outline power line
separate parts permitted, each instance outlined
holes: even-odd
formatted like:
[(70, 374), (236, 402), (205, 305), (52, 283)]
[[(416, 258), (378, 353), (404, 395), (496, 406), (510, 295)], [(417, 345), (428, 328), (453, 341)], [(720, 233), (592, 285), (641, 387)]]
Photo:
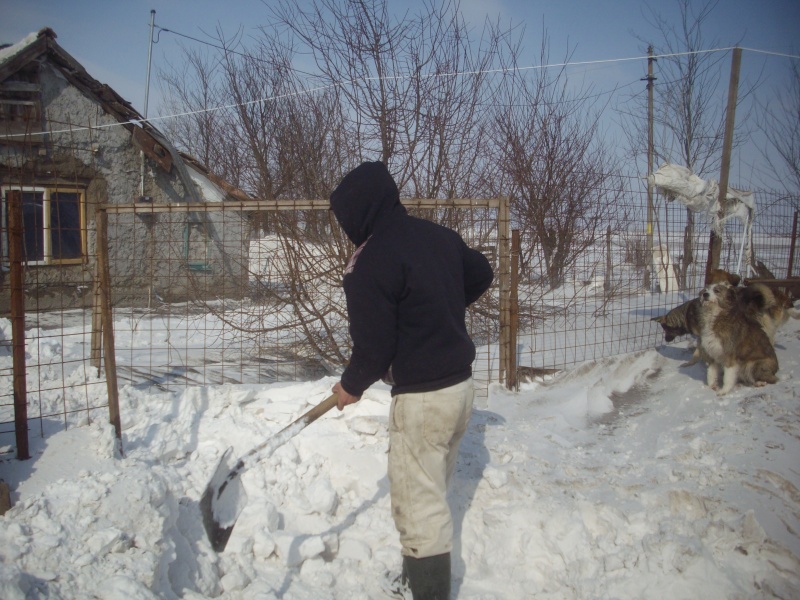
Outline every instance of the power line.
[(742, 47), (742, 50), (746, 50), (751, 52), (769, 55), (773, 56), (780, 57), (795, 59), (800, 59), (800, 55), (783, 53), (776, 52), (772, 51), (768, 51), (757, 49)]
[[(520, 69), (533, 69), (571, 66), (590, 65), (648, 59), (648, 55), (617, 59), (605, 59), (593, 61), (586, 61), (570, 62), (539, 66), (527, 67), (523, 67)], [(206, 45), (247, 58), (255, 60), (264, 60), (254, 56), (232, 50), (226, 47), (215, 44), (172, 30), (159, 26), (155, 26), (161, 31), (173, 34)], [(653, 55), (654, 59), (685, 56), (695, 54), (712, 53), (731, 50), (735, 47), (721, 47), (721, 48), (659, 54)], [(742, 47), (742, 50), (746, 50), (758, 53), (779, 57), (796, 59), (800, 59), (800, 55), (790, 54), (764, 50)]]
[[(313, 94), (340, 86), (350, 85), (360, 82), (370, 82), (419, 78), (423, 79), (500, 74), (579, 66), (590, 66), (646, 60), (650, 58), (665, 58), (730, 51), (735, 47), (722, 47), (712, 49), (660, 54), (652, 57), (645, 55), (630, 57), (584, 61), (574, 61), (517, 67), (508, 67), (444, 73), (432, 73), (424, 75), (407, 75), (375, 76), (337, 82), (240, 103), (236, 103), (166, 115), (138, 119), (89, 127), (81, 127), (54, 131), (7, 135), (6, 138), (12, 138), (61, 133), (73, 133), (79, 131), (108, 128), (117, 126), (149, 124), (168, 119), (179, 118), (223, 110), (254, 105), (309, 94)], [(159, 27), (163, 31), (167, 31), (228, 52), (234, 51), (182, 34)], [(750, 51), (790, 58), (800, 58), (800, 56), (790, 55), (748, 48)], [(252, 56), (235, 52), (240, 55), (251, 59), (260, 60)]]
[[(223, 51), (226, 53), (234, 54), (252, 60), (268, 63), (270, 62), (258, 57), (233, 50), (225, 46), (219, 45), (206, 41), (172, 30), (156, 25), (156, 27), (159, 31), (159, 38), (161, 32), (171, 33), (177, 36), (185, 38)], [(154, 43), (158, 43), (158, 39), (157, 41)]]

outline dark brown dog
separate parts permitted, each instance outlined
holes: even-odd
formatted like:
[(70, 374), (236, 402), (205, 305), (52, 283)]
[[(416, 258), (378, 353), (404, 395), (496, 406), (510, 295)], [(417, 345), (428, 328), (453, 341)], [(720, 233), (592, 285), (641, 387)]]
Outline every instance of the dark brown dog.
[(800, 318), (800, 311), (794, 308), (791, 299), (781, 291), (760, 283), (751, 283), (737, 290), (737, 301), (745, 311), (759, 322), (769, 338), (770, 342), (774, 344), (775, 338), (778, 328), (788, 321), (790, 317), (797, 319)]
[(700, 302), (699, 297), (688, 301), (672, 309), (667, 313), (658, 317), (654, 317), (652, 320), (660, 324), (664, 334), (664, 338), (666, 342), (671, 342), (677, 337), (689, 334), (696, 336), (700, 336), (700, 325), (699, 316)]

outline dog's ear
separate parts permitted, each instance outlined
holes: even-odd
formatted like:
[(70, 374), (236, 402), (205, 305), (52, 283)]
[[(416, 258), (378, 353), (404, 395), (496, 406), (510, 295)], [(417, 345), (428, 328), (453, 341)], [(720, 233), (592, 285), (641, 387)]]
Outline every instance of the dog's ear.
[(712, 269), (709, 275), (709, 283), (713, 284), (722, 283), (728, 283), (734, 286), (738, 286), (741, 280), (740, 276), (735, 274), (730, 273), (722, 269)]
[(663, 325), (666, 315), (663, 315), (659, 316), (651, 318), (651, 322), (652, 321), (659, 323)]
[(782, 308), (793, 308), (793, 301), (786, 294), (779, 290), (776, 289), (772, 291), (774, 299), (776, 305)]
[(735, 304), (737, 297), (736, 289), (726, 283), (716, 286), (715, 293), (718, 293), (724, 301), (727, 309)]

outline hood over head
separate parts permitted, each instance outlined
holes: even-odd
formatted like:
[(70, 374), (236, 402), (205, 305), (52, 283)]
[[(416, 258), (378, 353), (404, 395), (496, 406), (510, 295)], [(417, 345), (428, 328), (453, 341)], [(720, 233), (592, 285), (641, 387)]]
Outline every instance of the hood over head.
[(388, 213), (396, 206), (401, 206), (399, 199), (399, 191), (385, 164), (377, 161), (363, 163), (348, 173), (342, 180), (330, 196), (330, 205), (339, 223), (351, 241), (359, 247), (373, 233), (376, 223), (380, 217)]

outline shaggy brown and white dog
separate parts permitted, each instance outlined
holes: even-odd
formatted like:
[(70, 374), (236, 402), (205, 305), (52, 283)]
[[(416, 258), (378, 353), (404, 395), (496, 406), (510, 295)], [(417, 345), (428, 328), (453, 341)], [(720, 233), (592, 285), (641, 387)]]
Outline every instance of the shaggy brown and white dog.
[[(720, 395), (728, 394), (738, 382), (748, 385), (760, 386), (777, 382), (778, 360), (771, 340), (758, 318), (768, 300), (754, 292), (750, 299), (740, 299), (738, 290), (725, 282), (708, 286), (700, 294), (700, 306), (701, 328), (699, 348), (701, 358), (707, 363), (707, 384)], [(720, 371), (722, 371), (722, 387), (718, 387)]]
[[(699, 336), (700, 325), (699, 318), (699, 309), (700, 305), (699, 298), (694, 298), (672, 309), (666, 314), (650, 319), (660, 324), (663, 330), (665, 342), (672, 342), (676, 337), (689, 334)], [(708, 284), (727, 283), (737, 287), (741, 279), (738, 275), (732, 274), (720, 269), (713, 269), (710, 274)]]
[[(699, 338), (701, 330), (700, 309), (700, 298), (696, 297), (672, 309), (665, 314), (651, 319), (661, 325), (666, 343), (672, 342), (677, 337), (689, 334)], [(732, 274), (720, 269), (714, 269), (710, 274), (709, 283), (728, 283), (733, 286), (738, 286), (740, 279), (739, 275)], [(694, 365), (699, 359), (699, 353), (695, 347), (692, 358), (680, 366), (685, 367)]]

